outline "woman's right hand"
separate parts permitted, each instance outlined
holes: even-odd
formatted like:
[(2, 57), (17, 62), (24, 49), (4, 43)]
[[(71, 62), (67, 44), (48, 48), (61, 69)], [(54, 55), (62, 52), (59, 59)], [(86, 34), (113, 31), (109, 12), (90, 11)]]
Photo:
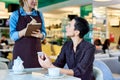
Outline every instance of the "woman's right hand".
[(25, 36), (25, 35), (27, 28), (28, 27), (25, 28), (20, 31), (19, 32), (19, 36), (20, 38), (24, 36)]
[(26, 32), (27, 29), (30, 24), (29, 22), (26, 27), (20, 31), (19, 32), (19, 36), (20, 38), (24, 36), (25, 36)]

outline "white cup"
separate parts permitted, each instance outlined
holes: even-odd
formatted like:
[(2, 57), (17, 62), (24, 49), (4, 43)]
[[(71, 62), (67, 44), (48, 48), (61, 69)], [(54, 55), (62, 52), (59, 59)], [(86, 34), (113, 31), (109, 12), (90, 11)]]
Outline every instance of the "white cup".
[(60, 74), (60, 69), (58, 68), (48, 68), (48, 75), (52, 77), (59, 76)]

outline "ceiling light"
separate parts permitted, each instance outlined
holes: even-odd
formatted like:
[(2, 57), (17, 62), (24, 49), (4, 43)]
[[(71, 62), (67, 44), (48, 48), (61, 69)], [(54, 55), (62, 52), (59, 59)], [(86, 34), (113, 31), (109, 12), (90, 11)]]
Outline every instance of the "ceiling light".
[(111, 1), (113, 0), (95, 0), (93, 1), (104, 2)]

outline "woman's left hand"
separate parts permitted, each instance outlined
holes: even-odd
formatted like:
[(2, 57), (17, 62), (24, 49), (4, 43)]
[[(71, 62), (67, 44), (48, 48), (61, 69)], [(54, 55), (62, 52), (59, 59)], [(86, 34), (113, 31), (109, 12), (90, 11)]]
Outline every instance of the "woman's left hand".
[(42, 38), (43, 36), (44, 35), (40, 32), (41, 31), (37, 29), (36, 31), (32, 31), (31, 37), (32, 36), (38, 38)]

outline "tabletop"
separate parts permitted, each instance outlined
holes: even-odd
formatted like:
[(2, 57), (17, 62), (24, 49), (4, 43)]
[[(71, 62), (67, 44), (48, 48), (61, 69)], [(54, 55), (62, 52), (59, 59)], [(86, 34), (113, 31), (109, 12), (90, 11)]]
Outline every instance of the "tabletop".
[[(0, 70), (0, 80), (82, 80), (79, 78), (67, 75), (62, 75), (64, 76), (56, 78), (52, 78), (45, 76), (45, 75), (47, 71), (47, 69), (39, 68), (27, 68), (29, 69), (25, 69), (23, 73), (24, 74), (14, 74), (12, 70)], [(31, 73), (35, 72), (39, 72), (38, 71), (42, 73), (42, 76), (41, 74), (35, 75)]]

